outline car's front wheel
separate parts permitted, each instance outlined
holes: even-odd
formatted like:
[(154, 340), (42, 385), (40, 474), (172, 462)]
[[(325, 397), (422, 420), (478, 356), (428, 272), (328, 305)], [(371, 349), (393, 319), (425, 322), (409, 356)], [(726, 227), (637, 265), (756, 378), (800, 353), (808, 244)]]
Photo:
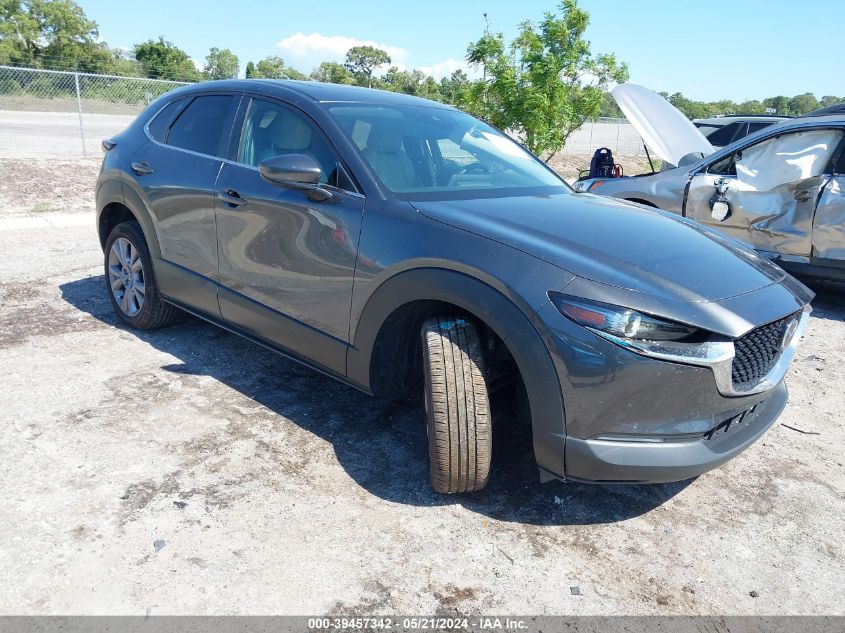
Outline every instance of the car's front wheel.
[(105, 279), (108, 295), (117, 316), (131, 327), (147, 330), (162, 327), (170, 323), (177, 313), (177, 309), (161, 299), (152, 270), (152, 264), (147, 244), (139, 224), (135, 222), (124, 222), (114, 227), (106, 240), (104, 252)]
[(427, 320), (421, 329), (429, 459), (429, 478), (434, 490), (441, 493), (459, 493), (481, 490), (486, 485), (490, 468), (492, 437), (489, 400), (483, 372), (483, 361), (478, 333), (474, 324), (462, 317), (440, 317)]

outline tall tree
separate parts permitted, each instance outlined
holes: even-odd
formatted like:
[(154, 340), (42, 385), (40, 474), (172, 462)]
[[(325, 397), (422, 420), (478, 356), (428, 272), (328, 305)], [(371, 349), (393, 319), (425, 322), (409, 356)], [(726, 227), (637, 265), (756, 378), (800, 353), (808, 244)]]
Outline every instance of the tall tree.
[(246, 66), (245, 71), (245, 78), (249, 79), (257, 77), (255, 64), (251, 61), (249, 61)]
[(309, 77), (313, 80), (327, 83), (344, 84), (353, 84), (354, 80), (353, 76), (345, 66), (336, 62), (321, 62), (319, 66), (313, 70)]
[(460, 107), (463, 107), (469, 98), (471, 83), (466, 73), (462, 69), (457, 69), (448, 77), (441, 78), (439, 89), (444, 102)]
[(214, 80), (237, 78), (239, 71), (239, 58), (229, 49), (220, 49), (216, 47), (212, 47), (206, 57), (206, 63), (204, 67), (204, 73), (205, 77)]
[(100, 43), (97, 23), (88, 19), (83, 10), (74, 0), (0, 0), (0, 62), (39, 67), (88, 70), (108, 72), (114, 56), (104, 43)]
[(803, 94), (794, 96), (789, 101), (789, 105), (790, 113), (794, 115), (799, 115), (806, 114), (820, 107), (819, 103), (813, 93), (805, 93)]
[(591, 54), (589, 42), (583, 38), (589, 22), (588, 13), (578, 7), (577, 0), (561, 0), (557, 15), (548, 11), (538, 25), (528, 21), (521, 23), (518, 37), (507, 47), (503, 35), (487, 32), (468, 48), (467, 61), (482, 67), (484, 78), (473, 86), (470, 109), (501, 128), (515, 131), (530, 150), (549, 159), (563, 147), (569, 135), (588, 119), (598, 117), (601, 111), (604, 90), (613, 82), (625, 82), (628, 76), (627, 64), (617, 62), (613, 54)]
[(268, 56), (257, 63), (254, 67), (252, 77), (274, 79), (307, 79), (307, 76), (293, 68), (286, 66), (282, 57), (278, 56)]
[(135, 58), (141, 65), (145, 75), (149, 77), (178, 81), (197, 81), (200, 75), (186, 52), (160, 37), (158, 41), (152, 39), (134, 46), (133, 52)]
[(434, 100), (440, 100), (442, 96), (440, 92), (440, 87), (434, 79), (419, 70), (414, 70), (409, 72), (400, 70), (396, 67), (390, 67), (381, 80), (381, 85), (385, 88), (389, 90)]
[(764, 107), (774, 110), (774, 113), (780, 115), (785, 115), (789, 114), (789, 99), (785, 96), (778, 96), (764, 99), (763, 102)]
[(374, 70), (380, 67), (391, 63), (391, 59), (388, 53), (385, 51), (369, 45), (363, 45), (350, 48), (347, 53), (345, 66), (353, 75), (359, 85), (363, 85), (367, 87), (372, 87), (372, 77)]

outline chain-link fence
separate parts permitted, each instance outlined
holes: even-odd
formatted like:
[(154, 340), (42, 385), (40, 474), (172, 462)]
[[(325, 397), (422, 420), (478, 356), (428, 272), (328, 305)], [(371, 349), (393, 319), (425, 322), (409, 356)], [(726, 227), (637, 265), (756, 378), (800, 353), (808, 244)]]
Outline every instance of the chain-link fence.
[[(122, 131), (148, 103), (160, 95), (184, 83), (153, 79), (0, 66), (0, 158), (70, 158), (99, 156), (101, 140)], [(624, 119), (601, 118), (594, 122), (588, 122), (572, 134), (561, 154), (589, 154), (601, 147), (609, 147), (616, 155), (638, 155), (642, 153), (642, 141), (632, 126)]]
[(70, 158), (99, 156), (101, 140), (122, 131), (148, 103), (162, 94), (183, 84), (176, 82), (152, 79), (0, 66), (0, 158)]
[(563, 154), (592, 154), (596, 149), (605, 147), (610, 149), (615, 155), (637, 156), (644, 153), (643, 142), (635, 128), (625, 118), (606, 118), (602, 117), (594, 121), (588, 121), (580, 128), (571, 134), (564, 149)]

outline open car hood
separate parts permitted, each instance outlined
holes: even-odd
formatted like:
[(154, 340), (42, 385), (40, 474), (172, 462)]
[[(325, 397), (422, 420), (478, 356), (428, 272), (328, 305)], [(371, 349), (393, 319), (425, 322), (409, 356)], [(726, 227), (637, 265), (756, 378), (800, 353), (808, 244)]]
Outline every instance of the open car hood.
[(701, 153), (706, 156), (714, 152), (714, 148), (694, 125), (683, 114), (660, 95), (639, 85), (627, 83), (616, 86), (611, 92), (619, 107), (643, 139), (648, 147), (661, 159), (677, 166), (682, 158), (692, 153)]

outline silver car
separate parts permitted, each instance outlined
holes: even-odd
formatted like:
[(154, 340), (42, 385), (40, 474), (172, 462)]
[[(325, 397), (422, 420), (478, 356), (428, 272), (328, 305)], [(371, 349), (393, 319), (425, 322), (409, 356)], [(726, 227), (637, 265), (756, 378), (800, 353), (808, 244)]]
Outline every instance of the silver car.
[(772, 125), (786, 120), (790, 117), (762, 115), (734, 115), (691, 120), (693, 124), (715, 148), (721, 148)]
[(794, 118), (768, 127), (715, 151), (696, 128), (672, 106), (658, 95), (637, 86), (625, 85), (614, 89), (615, 97), (652, 152), (664, 161), (663, 171), (627, 177), (582, 179), (574, 185), (577, 191), (616, 197), (667, 210), (712, 227), (749, 246), (793, 273), (820, 279), (845, 282), (845, 115), (839, 114)]

